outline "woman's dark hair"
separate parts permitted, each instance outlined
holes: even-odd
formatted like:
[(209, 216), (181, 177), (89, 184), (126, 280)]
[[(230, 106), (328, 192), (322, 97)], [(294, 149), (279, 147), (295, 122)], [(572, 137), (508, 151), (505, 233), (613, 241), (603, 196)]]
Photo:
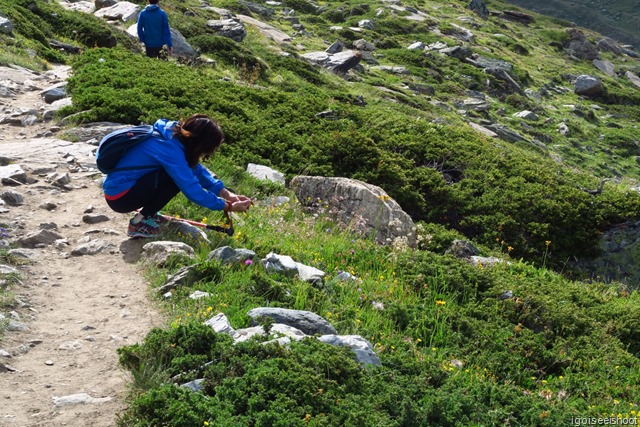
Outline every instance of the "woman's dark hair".
[(185, 154), (189, 166), (195, 167), (200, 160), (212, 154), (224, 141), (224, 135), (219, 125), (209, 117), (203, 114), (194, 114), (185, 120), (181, 120), (174, 127), (174, 135), (182, 142), (185, 147)]

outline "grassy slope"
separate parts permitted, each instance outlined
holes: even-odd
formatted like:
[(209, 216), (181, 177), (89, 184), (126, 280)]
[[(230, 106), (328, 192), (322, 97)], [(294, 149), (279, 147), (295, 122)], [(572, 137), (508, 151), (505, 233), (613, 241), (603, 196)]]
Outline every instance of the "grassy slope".
[(640, 46), (640, 34), (638, 30), (639, 18), (637, 12), (637, 3), (629, 0), (618, 0), (610, 1), (605, 4), (597, 4), (588, 0), (572, 1), (555, 0), (532, 2), (524, 0), (507, 0), (507, 2), (543, 14), (563, 19), (570, 17), (570, 21), (608, 36), (622, 42), (636, 46)]
[[(281, 58), (269, 43), (251, 29), (241, 48), (214, 41), (217, 67), (197, 69), (152, 61), (118, 50), (92, 50), (75, 61), (74, 102), (79, 110), (90, 110), (86, 118), (136, 122), (206, 110), (220, 118), (231, 142), (210, 166), (238, 191), (264, 198), (287, 190), (249, 180), (236, 165), (258, 160), (280, 167), (290, 176), (303, 171), (354, 176), (387, 184), (396, 198), (428, 191), (427, 204), (442, 215), (464, 214), (463, 229), (496, 226), (482, 248), (483, 255), (499, 255), (513, 262), (486, 270), (442, 254), (453, 239), (464, 236), (429, 221), (421, 225), (421, 251), (383, 248), (343, 231), (321, 216), (314, 221), (294, 204), (277, 208), (262, 202), (245, 217), (234, 238), (214, 235), (211, 248), (226, 244), (254, 249), (260, 257), (273, 250), (328, 272), (329, 281), (319, 289), (292, 278), (267, 276), (258, 264), (224, 266), (204, 261), (210, 247), (198, 247), (202, 270), (209, 279), (176, 291), (167, 307), (175, 321), (164, 331), (156, 331), (142, 344), (121, 350), (123, 364), (134, 373), (137, 388), (130, 411), (122, 415), (121, 425), (488, 425), (563, 425), (573, 416), (634, 415), (640, 402), (637, 323), (639, 318), (638, 293), (617, 284), (575, 282), (521, 260), (508, 229), (513, 212), (540, 218), (563, 211), (541, 202), (538, 212), (524, 210), (543, 195), (577, 213), (548, 220), (575, 227), (571, 219), (590, 204), (615, 205), (627, 197), (624, 185), (609, 184), (603, 198), (588, 198), (574, 185), (595, 186), (599, 177), (618, 177), (623, 184), (640, 177), (633, 147), (619, 147), (634, 138), (635, 106), (602, 104), (595, 121), (589, 114), (593, 101), (579, 99), (570, 92), (537, 102), (521, 98), (493, 98), (506, 112), (504, 119), (491, 110), (490, 119), (503, 121), (529, 137), (535, 132), (551, 136), (546, 151), (481, 138), (463, 125), (467, 119), (434, 106), (403, 88), (406, 81), (434, 85), (437, 99), (451, 104), (469, 89), (483, 90), (483, 74), (454, 60), (407, 53), (403, 48), (415, 40), (455, 40), (429, 30), (446, 26), (464, 13), (464, 2), (429, 2), (415, 5), (432, 16), (430, 24), (407, 26), (407, 20), (389, 16), (375, 35), (384, 64), (409, 66), (412, 75), (399, 77), (371, 70), (352, 83)], [(385, 366), (375, 371), (360, 372), (347, 353), (308, 342), (293, 345), (290, 352), (254, 344), (235, 346), (196, 325), (216, 312), (224, 312), (236, 328), (247, 326), (246, 310), (265, 305), (311, 310), (330, 320), (342, 334), (360, 334), (373, 343)], [(561, 73), (595, 72), (586, 62), (568, 60), (547, 45), (565, 32), (560, 23), (539, 17), (531, 28), (493, 19), (477, 27), (475, 50), (514, 62), (517, 73), (534, 89), (550, 82), (561, 86)], [(539, 231), (534, 261), (546, 266), (558, 241), (570, 246), (580, 233), (559, 228)], [(298, 39), (307, 47), (319, 49), (335, 37), (317, 17), (301, 13), (301, 22), (318, 36)], [(185, 19), (181, 13), (197, 4), (165, 5), (173, 24), (190, 37), (198, 35), (197, 22), (214, 16)], [(204, 394), (189, 393), (166, 385), (168, 377), (193, 369), (183, 380), (205, 377), (208, 381)], [(553, 121), (524, 126), (508, 117), (529, 105)], [(168, 208), (171, 213), (197, 219), (212, 215), (178, 198)], [(180, 261), (149, 275), (155, 286), (182, 265)], [(443, 185), (439, 172), (464, 171), (464, 179), (451, 186)], [(611, 90), (634, 92), (627, 82), (601, 77)], [(553, 129), (563, 119), (575, 134), (561, 139)], [(362, 281), (343, 282), (333, 279), (339, 270), (351, 272)], [(320, 121), (314, 113), (334, 109), (340, 120)], [(212, 296), (195, 301), (187, 297), (194, 290), (208, 291)], [(259, 59), (270, 66), (262, 75), (250, 69)], [(374, 13), (373, 5), (364, 15), (346, 16), (348, 24)], [(604, 112), (624, 112), (629, 118), (606, 119)], [(353, 103), (358, 94), (368, 101), (365, 109)], [(407, 210), (421, 203), (418, 198), (403, 201)], [(601, 215), (620, 211), (601, 208), (586, 217)], [(623, 58), (610, 58), (621, 66), (635, 67)], [(525, 47), (529, 54), (514, 53), (514, 43)], [(290, 32), (288, 24), (272, 19), (271, 23)], [(505, 290), (513, 291), (514, 298), (498, 299)], [(197, 369), (208, 360), (216, 362), (207, 369)], [(339, 37), (362, 37), (345, 31)], [(478, 199), (477, 208), (464, 202)], [(607, 127), (614, 121), (621, 129)]]

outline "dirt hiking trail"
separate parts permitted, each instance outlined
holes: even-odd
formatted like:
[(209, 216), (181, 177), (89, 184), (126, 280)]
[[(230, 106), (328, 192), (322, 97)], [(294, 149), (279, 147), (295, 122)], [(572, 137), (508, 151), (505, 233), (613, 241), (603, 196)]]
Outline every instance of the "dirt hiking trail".
[(69, 67), (56, 66), (50, 71), (38, 75), (22, 69), (0, 67), (0, 84), (11, 89), (8, 96), (0, 97), (0, 165), (23, 169), (26, 182), (3, 178), (0, 187), (0, 221), (17, 256), (24, 257), (25, 264), (12, 267), (18, 270), (19, 283), (11, 287), (12, 307), (0, 309), (0, 321), (11, 324), (0, 342), (0, 426), (86, 426), (99, 427), (116, 425), (116, 416), (126, 408), (124, 401), (131, 376), (117, 365), (117, 348), (141, 341), (150, 329), (161, 324), (161, 315), (152, 304), (147, 285), (137, 264), (144, 241), (128, 239), (125, 232), (129, 216), (112, 213), (103, 200), (98, 182), (100, 174), (89, 168), (95, 167), (93, 152), (96, 147), (83, 141), (72, 143), (55, 138), (57, 130), (53, 121), (17, 121), (31, 114), (38, 118), (47, 107), (41, 94), (46, 88), (65, 81), (69, 72)]

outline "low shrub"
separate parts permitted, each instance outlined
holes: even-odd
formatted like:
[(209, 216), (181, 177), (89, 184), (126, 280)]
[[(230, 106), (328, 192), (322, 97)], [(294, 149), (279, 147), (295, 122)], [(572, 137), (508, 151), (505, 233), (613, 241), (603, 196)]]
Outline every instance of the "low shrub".
[(256, 70), (259, 75), (264, 75), (269, 66), (258, 58), (253, 55), (252, 51), (227, 37), (212, 35), (201, 35), (189, 39), (192, 45), (213, 58), (224, 63), (224, 64), (238, 68)]

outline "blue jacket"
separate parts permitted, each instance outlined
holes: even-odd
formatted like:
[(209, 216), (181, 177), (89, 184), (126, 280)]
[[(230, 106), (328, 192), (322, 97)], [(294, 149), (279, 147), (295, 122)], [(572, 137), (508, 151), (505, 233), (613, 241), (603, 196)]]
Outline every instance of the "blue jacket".
[(170, 48), (172, 47), (172, 41), (169, 27), (167, 14), (156, 4), (148, 5), (140, 12), (137, 23), (137, 32), (140, 40), (146, 47), (155, 48), (160, 48), (165, 45)]
[[(225, 206), (225, 200), (217, 196), (224, 187), (223, 182), (213, 177), (209, 171), (199, 163), (191, 169), (186, 159), (184, 146), (177, 138), (173, 137), (173, 126), (178, 122), (161, 119), (154, 124), (154, 129), (160, 133), (164, 138), (153, 136), (133, 146), (118, 163), (116, 167), (121, 168), (135, 166), (147, 166), (159, 168), (164, 168), (185, 196), (191, 201), (211, 210), (222, 210)], [(103, 183), (103, 190), (107, 198), (116, 198), (125, 193), (144, 175), (150, 172), (153, 168), (116, 171), (107, 175)]]

